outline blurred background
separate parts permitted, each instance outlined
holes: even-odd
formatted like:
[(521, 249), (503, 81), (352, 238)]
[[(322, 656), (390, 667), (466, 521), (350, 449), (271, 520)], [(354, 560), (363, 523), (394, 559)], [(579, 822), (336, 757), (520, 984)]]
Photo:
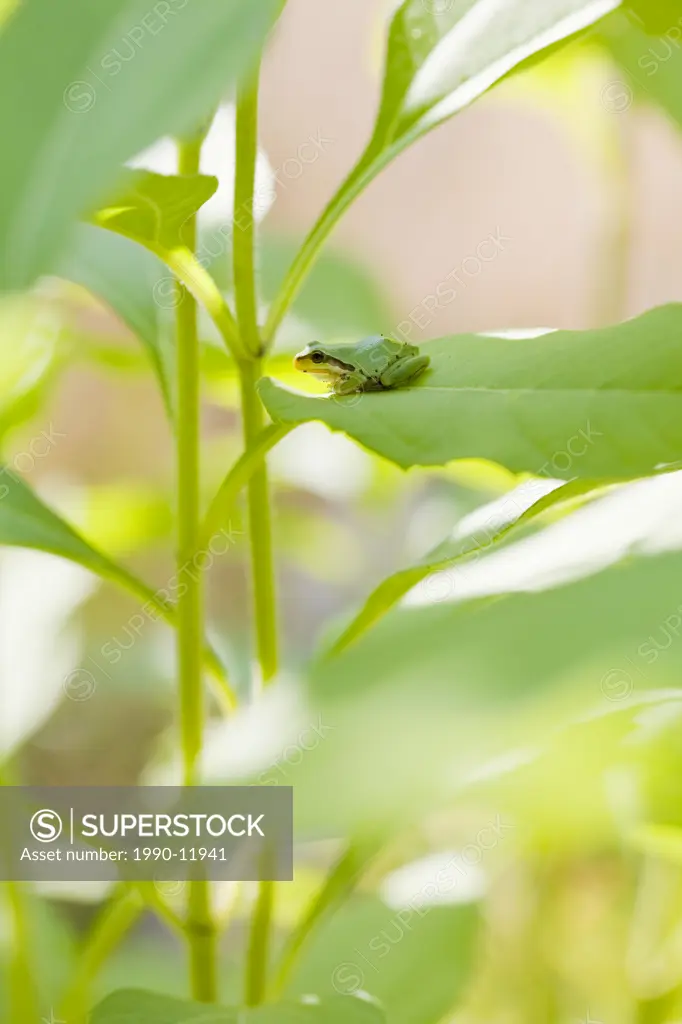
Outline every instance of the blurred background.
[[(682, 135), (672, 119), (616, 65), (600, 40), (586, 39), (511, 79), (419, 143), (387, 169), (346, 216), (284, 326), (269, 372), (294, 384), (290, 355), (311, 340), (354, 339), (374, 332), (397, 333), (417, 344), (454, 332), (538, 327), (585, 328), (616, 322), (660, 303), (682, 299)], [(527, 827), (521, 830), (511, 812), (497, 827), (499, 840), (461, 871), (451, 904), (482, 900), (483, 927), (457, 1021), (666, 1021), (682, 984), (682, 875), (677, 867), (622, 853), (590, 798), (590, 754), (572, 748), (557, 754), (550, 771), (559, 788), (525, 777)], [(144, 351), (127, 327), (65, 270), (64, 279), (49, 279), (33, 297), (2, 304), (4, 406), (0, 415), (5, 461), (88, 538), (159, 588), (172, 576), (172, 450), (164, 409)], [(138, 620), (138, 604), (64, 561), (17, 548), (0, 552), (0, 745), (26, 783), (123, 784), (166, 762), (173, 743), (173, 637), (162, 624)], [(297, 430), (273, 453), (280, 614), (287, 672), (303, 665), (325, 632), (357, 606), (380, 579), (418, 557), (443, 538), (464, 515), (515, 487), (516, 479), (499, 467), (476, 462), (407, 474), (314, 423)], [(294, 251), (357, 157), (371, 129), (380, 83), (387, 0), (290, 0), (265, 59), (261, 105), (259, 206), (263, 303), (272, 297)], [(501, 802), (482, 793), (403, 841), (370, 873), (348, 915), (330, 927), (327, 952), (304, 962), (297, 987), (364, 988), (353, 973), (334, 976), (353, 935), (375, 936), (396, 927), (390, 900), (401, 879), (393, 871), (445, 841), (458, 846), (496, 821)], [(468, 961), (458, 947), (459, 922), (441, 905), (404, 932), (379, 985), (390, 987), (394, 1022), (412, 1024), (449, 1017), (449, 987)], [(243, 693), (251, 671), (246, 526), (237, 513), (207, 579), (212, 634)], [(235, 371), (206, 323), (204, 416), (206, 501), (241, 450)], [(46, 1007), (107, 893), (99, 888), (53, 886), (40, 910)], [(158, 924), (144, 918), (105, 968), (100, 988), (138, 984), (186, 995), (182, 952)], [(205, 171), (221, 175), (221, 193), (202, 214), (205, 242), (217, 275), (229, 289), (229, 242), (215, 246), (216, 230), (230, 220), (233, 112), (227, 103), (207, 147)], [(306, 852), (293, 885), (281, 887), (276, 921), (283, 932), (320, 879), (330, 853), (325, 846)], [(224, 941), (224, 993), (234, 988), (249, 894), (230, 890), (218, 895), (233, 916)], [(171, 173), (173, 145), (161, 142), (136, 163)], [(667, 739), (653, 775), (663, 777), (679, 760), (679, 740)], [(436, 964), (425, 994), (415, 964), (418, 952)], [(159, 293), (151, 315), (167, 330), (173, 311)], [(667, 59), (661, 40), (651, 40), (655, 62)]]

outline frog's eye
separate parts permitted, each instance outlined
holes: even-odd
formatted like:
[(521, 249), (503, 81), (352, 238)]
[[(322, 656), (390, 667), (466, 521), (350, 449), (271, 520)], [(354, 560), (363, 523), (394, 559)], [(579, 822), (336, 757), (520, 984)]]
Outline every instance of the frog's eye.
[(319, 351), (316, 351), (311, 354), (311, 361), (316, 364), (320, 364), (324, 361), (324, 357), (323, 353)]

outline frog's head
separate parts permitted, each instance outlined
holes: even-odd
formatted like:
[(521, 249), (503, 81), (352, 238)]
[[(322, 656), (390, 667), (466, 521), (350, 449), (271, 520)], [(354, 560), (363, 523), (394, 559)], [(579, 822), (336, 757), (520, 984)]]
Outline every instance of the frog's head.
[(296, 369), (319, 377), (324, 380), (334, 382), (346, 376), (353, 371), (354, 367), (352, 363), (346, 362), (331, 353), (318, 343), (311, 343), (294, 357), (294, 365)]

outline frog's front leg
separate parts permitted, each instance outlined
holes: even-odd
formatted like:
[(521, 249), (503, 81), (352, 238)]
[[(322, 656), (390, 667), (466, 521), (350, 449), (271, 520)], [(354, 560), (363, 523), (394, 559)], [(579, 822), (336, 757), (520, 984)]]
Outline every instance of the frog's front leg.
[(347, 395), (362, 391), (367, 383), (367, 378), (364, 374), (357, 372), (353, 372), (335, 382), (333, 386), (333, 391), (338, 395)]
[(393, 388), (402, 386), (413, 380), (423, 372), (430, 363), (430, 357), (421, 355), (398, 360), (380, 375), (381, 384), (386, 388)]

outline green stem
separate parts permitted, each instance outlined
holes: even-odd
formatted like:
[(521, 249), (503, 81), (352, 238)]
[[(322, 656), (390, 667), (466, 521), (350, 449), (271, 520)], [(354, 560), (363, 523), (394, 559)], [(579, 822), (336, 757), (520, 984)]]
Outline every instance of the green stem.
[[(204, 697), (202, 670), (204, 625), (202, 572), (184, 572), (200, 549), (200, 354), (196, 301), (183, 285), (177, 284), (181, 291), (176, 312), (177, 432), (176, 442), (178, 531), (177, 558), (178, 573), (183, 573), (185, 586), (180, 592), (177, 607), (177, 637), (181, 743), (184, 768), (184, 785), (191, 786), (199, 782), (200, 758), (203, 743)], [(198, 878), (190, 883), (185, 937), (188, 943), (192, 994), (198, 1001), (213, 1002), (217, 1000), (217, 941), (212, 917), (208, 881)], [(179, 144), (179, 173), (185, 175), (198, 174), (203, 135)], [(196, 216), (185, 223), (185, 236), (190, 252), (196, 249)]]
[(256, 1006), (264, 1001), (267, 993), (267, 984), (275, 889), (275, 882), (265, 880), (260, 882), (258, 894), (251, 921), (246, 970), (245, 1001), (247, 1006)]
[(228, 473), (215, 496), (206, 514), (202, 528), (202, 546), (207, 546), (214, 535), (227, 522), (241, 491), (261, 465), (266, 454), (285, 436), (294, 428), (293, 424), (278, 424), (270, 425), (260, 432), (254, 443), (244, 452)]
[(258, 323), (255, 258), (255, 223), (254, 192), (258, 146), (258, 91), (260, 64), (257, 63), (248, 78), (238, 87), (236, 121), (237, 153), (234, 202), (234, 237), (233, 241), (234, 285), (238, 324), (243, 345), (256, 358), (261, 355), (261, 342)]
[[(267, 684), (276, 674), (278, 666), (278, 647), (270, 498), (267, 468), (264, 463), (253, 472), (248, 488), (248, 513), (257, 655), (263, 684)], [(241, 395), (244, 442), (246, 451), (257, 444), (264, 427), (264, 410), (256, 389), (256, 383), (260, 376), (260, 363), (255, 361), (241, 368)]]
[[(179, 675), (181, 744), (184, 764), (184, 783), (188, 786), (195, 785), (198, 777), (198, 760), (201, 753), (204, 715), (202, 668), (203, 628), (203, 590), (201, 572), (186, 571), (200, 548), (200, 359), (196, 301), (183, 285), (178, 285), (180, 292), (176, 313), (177, 333), (177, 412), (178, 416), (176, 450), (178, 540), (176, 570), (184, 578), (177, 604), (177, 640)], [(198, 173), (202, 139), (194, 139), (179, 145), (179, 174), (189, 175)], [(196, 220), (193, 216), (185, 225), (186, 239), (193, 250), (196, 244)]]
[(415, 139), (410, 134), (403, 137), (391, 146), (375, 155), (368, 148), (322, 213), (303, 244), (288, 271), (279, 293), (271, 306), (263, 334), (263, 339), (266, 346), (271, 344), (282, 322), (314, 264), (325, 242), (345, 212), (378, 174)]
[[(261, 375), (260, 354), (262, 347), (257, 320), (254, 243), (255, 239), (254, 191), (257, 148), (258, 65), (238, 91), (236, 133), (235, 221), (240, 220), (234, 235), (234, 277), (237, 314), (242, 343), (252, 354), (251, 361), (240, 364), (240, 376), (244, 445), (247, 452), (257, 444), (265, 423), (264, 410), (256, 389), (257, 382)], [(269, 486), (266, 466), (264, 462), (252, 475), (248, 490), (249, 529), (257, 654), (262, 682), (266, 683), (276, 675), (278, 663), (276, 607)]]
[(187, 919), (185, 925), (185, 933), (189, 944), (190, 958), (190, 968), (193, 997), (200, 1002), (213, 1003), (218, 1000), (218, 976), (217, 971), (218, 949), (218, 934), (211, 907), (209, 883), (204, 879), (196, 879), (190, 883)]
[(33, 947), (34, 938), (31, 933), (29, 909), (29, 903), (24, 894), (23, 882), (8, 882), (8, 888), (13, 936), (9, 969), (11, 1019), (22, 1024), (38, 1024), (39, 1016), (37, 976), (34, 971), (30, 952)]

